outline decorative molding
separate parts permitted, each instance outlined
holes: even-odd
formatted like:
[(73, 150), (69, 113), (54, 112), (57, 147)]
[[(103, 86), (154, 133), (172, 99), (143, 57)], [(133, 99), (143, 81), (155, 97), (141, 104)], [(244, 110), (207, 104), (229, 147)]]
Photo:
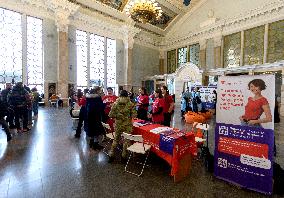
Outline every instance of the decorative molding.
[[(8, 0), (10, 1), (4, 0), (0, 0), (0, 7), (15, 11), (21, 13), (32, 16), (43, 18), (53, 19), (53, 12), (47, 8), (41, 0)], [(37, 8), (37, 12), (34, 12), (34, 8), (36, 7)]]
[(50, 9), (54, 11), (55, 18), (55, 22), (58, 29), (58, 31), (68, 32), (68, 26), (70, 23), (70, 22), (69, 18), (76, 13), (79, 8), (79, 6), (69, 2), (70, 1), (64, 0), (59, 0), (61, 1), (55, 0), (48, 0), (50, 1), (45, 1), (45, 5)]
[(253, 73), (256, 72), (273, 71), (284, 70), (284, 60), (281, 61), (273, 63), (269, 63), (260, 65), (249, 65), (237, 67), (226, 68), (222, 68), (206, 70), (204, 71), (205, 75), (210, 76), (222, 75), (232, 73), (238, 73), (247, 72), (249, 71)]
[[(174, 49), (185, 45), (186, 44), (192, 44), (209, 38), (213, 38), (219, 35), (226, 35), (241, 31), (242, 30), (247, 29), (261, 25), (279, 20), (284, 19), (284, 0), (276, 0), (273, 2), (271, 2), (240, 15), (230, 18), (217, 21), (213, 24), (202, 29), (203, 30), (192, 32), (185, 32), (182, 34), (186, 36), (177, 37), (169, 33), (163, 40), (160, 46), (162, 49), (167, 50)], [(186, 18), (190, 16), (186, 15), (183, 17)], [(180, 28), (177, 25), (176, 28)], [(184, 21), (184, 19), (180, 21)]]
[(121, 28), (122, 33), (123, 31), (124, 36), (123, 41), (125, 49), (132, 49), (134, 44), (134, 39), (135, 35), (139, 33), (140, 31), (139, 29), (135, 28), (132, 26), (127, 25), (123, 25)]

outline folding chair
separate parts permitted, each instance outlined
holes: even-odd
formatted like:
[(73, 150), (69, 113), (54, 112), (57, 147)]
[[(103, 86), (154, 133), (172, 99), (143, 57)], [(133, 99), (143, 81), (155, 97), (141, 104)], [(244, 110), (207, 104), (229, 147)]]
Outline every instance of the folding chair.
[[(144, 170), (149, 154), (149, 153), (151, 146), (147, 144), (144, 144), (144, 143), (142, 135), (135, 135), (124, 133), (122, 135), (124, 138), (125, 139), (132, 141), (136, 142), (135, 143), (128, 147), (127, 150), (130, 151), (130, 155), (128, 159), (127, 163), (125, 167), (125, 171), (129, 173), (133, 174), (139, 177), (141, 176)], [(128, 165), (133, 153), (146, 154), (146, 157), (141, 171), (140, 174), (135, 173), (128, 170), (127, 169)]]
[(113, 131), (112, 130), (109, 124), (107, 124), (103, 122), (101, 122), (106, 134), (106, 137), (108, 140), (105, 147), (104, 147), (103, 151), (107, 156), (108, 154), (108, 152), (106, 150), (108, 146), (108, 144), (109, 146), (114, 139), (115, 137), (115, 132)]

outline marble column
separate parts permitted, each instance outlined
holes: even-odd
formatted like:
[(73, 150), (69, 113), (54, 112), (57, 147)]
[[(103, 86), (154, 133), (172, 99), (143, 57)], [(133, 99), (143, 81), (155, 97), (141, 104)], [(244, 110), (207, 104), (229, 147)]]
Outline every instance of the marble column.
[(57, 79), (58, 83), (57, 88), (57, 93), (61, 95), (61, 97), (65, 103), (66, 105), (68, 98), (68, 90), (69, 74), (69, 70), (68, 47), (68, 33), (64, 31), (60, 31), (59, 29), (58, 36), (58, 74)]
[(284, 69), (282, 69), (282, 80), (281, 91), (280, 106), (280, 115), (283, 116), (284, 116), (284, 79), (283, 81), (284, 75)]
[[(199, 42), (200, 44), (200, 52), (199, 56), (200, 64), (199, 62), (200, 68), (201, 69), (205, 70), (206, 68), (206, 40), (201, 41)], [(205, 71), (202, 75), (202, 84), (205, 85), (204, 83), (206, 83), (206, 80)]]
[(220, 68), (221, 66), (221, 48), (222, 40), (222, 36), (218, 36), (214, 38), (214, 64), (215, 68)]
[(160, 51), (159, 58), (159, 74), (161, 75), (166, 73), (165, 70), (165, 66), (164, 61), (165, 63), (165, 52), (164, 51)]
[(128, 91), (131, 91), (132, 85), (132, 77), (133, 57), (133, 48), (134, 40), (131, 36), (130, 38), (127, 34), (126, 39), (124, 39), (124, 66), (125, 70), (124, 83), (123, 88)]

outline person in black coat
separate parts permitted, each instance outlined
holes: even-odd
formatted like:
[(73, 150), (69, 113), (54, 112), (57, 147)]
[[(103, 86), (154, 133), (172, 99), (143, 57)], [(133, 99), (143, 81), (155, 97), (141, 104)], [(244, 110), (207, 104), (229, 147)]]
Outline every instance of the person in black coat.
[(104, 130), (102, 124), (101, 124), (104, 112), (105, 105), (102, 100), (101, 96), (102, 92), (100, 87), (95, 87), (94, 89), (90, 90), (90, 94), (86, 94), (86, 104), (84, 124), (84, 129), (86, 133), (90, 138), (90, 142), (89, 144), (90, 148), (96, 149), (100, 149), (104, 148), (99, 144), (99, 136), (104, 134)]
[(0, 99), (0, 125), (2, 125), (2, 127), (4, 130), (7, 136), (7, 142), (9, 142), (12, 138), (11, 133), (10, 133), (8, 125), (5, 119), (4, 118), (8, 113), (7, 105), (3, 102)]

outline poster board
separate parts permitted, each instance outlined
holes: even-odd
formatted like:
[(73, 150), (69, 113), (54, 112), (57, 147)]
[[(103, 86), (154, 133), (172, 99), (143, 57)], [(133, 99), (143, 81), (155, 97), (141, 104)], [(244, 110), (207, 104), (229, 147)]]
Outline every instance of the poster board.
[(215, 176), (219, 178), (239, 186), (267, 194), (272, 194), (273, 184), (272, 180), (273, 176), (273, 160), (274, 138), (274, 124), (273, 120), (275, 89), (275, 79), (274, 75), (260, 75), (256, 76), (226, 76), (220, 77), (218, 81), (216, 117), (215, 139), (214, 172)]

